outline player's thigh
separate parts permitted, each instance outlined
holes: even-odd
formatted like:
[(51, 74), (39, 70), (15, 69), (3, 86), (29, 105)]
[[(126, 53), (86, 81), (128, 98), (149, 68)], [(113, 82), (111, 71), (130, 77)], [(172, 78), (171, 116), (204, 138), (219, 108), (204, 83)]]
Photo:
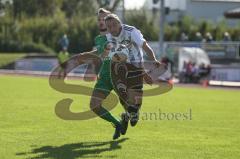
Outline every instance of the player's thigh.
[(90, 104), (91, 109), (97, 108), (101, 106), (104, 99), (106, 99), (107, 95), (108, 95), (105, 91), (98, 89), (94, 89), (91, 97)]
[(98, 80), (95, 86), (91, 97), (90, 106), (92, 108), (101, 106), (102, 103), (105, 98), (106, 100), (106, 98), (110, 93), (113, 88), (111, 87), (113, 86), (109, 86), (109, 83), (107, 81), (103, 80)]

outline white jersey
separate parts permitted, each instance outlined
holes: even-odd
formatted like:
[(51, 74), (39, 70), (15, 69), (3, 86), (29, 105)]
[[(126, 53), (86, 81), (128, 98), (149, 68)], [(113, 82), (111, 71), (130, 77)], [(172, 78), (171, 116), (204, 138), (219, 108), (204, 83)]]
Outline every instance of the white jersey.
[(132, 26), (122, 24), (122, 28), (121, 32), (118, 37), (116, 37), (112, 36), (109, 32), (106, 36), (107, 36), (107, 40), (114, 45), (118, 46), (117, 45), (121, 44), (126, 45), (129, 51), (129, 61), (137, 67), (142, 67), (143, 58), (143, 54), (142, 47), (145, 40), (143, 37), (143, 36), (139, 30)]

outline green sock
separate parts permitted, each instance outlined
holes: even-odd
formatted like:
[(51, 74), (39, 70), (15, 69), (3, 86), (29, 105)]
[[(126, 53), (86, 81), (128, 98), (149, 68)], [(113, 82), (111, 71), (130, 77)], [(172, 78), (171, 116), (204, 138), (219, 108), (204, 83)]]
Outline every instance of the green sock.
[(101, 107), (98, 115), (103, 119), (109, 122), (110, 122), (115, 125), (115, 126), (120, 124), (120, 121), (113, 116), (112, 115), (110, 112), (103, 107)]

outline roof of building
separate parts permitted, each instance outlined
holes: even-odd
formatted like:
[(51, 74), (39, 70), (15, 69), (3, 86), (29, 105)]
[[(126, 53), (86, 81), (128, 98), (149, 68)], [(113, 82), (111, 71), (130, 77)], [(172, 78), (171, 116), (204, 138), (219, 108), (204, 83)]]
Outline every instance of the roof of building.
[(236, 8), (225, 12), (224, 15), (226, 18), (240, 18), (240, 8)]

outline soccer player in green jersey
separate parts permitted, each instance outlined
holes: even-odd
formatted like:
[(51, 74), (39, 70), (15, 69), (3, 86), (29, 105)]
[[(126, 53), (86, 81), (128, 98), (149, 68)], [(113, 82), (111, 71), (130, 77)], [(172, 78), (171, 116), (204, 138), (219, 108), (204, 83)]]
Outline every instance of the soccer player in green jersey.
[(107, 30), (104, 19), (110, 12), (102, 8), (101, 7), (98, 11), (98, 26), (100, 31), (100, 35), (98, 35), (95, 39), (95, 46), (97, 50), (90, 52), (96, 54), (103, 59), (103, 61), (101, 65), (100, 71), (98, 75), (98, 79), (94, 87), (94, 89), (91, 97), (90, 106), (91, 110), (103, 119), (111, 123), (115, 127), (115, 131), (113, 135), (114, 140), (120, 137), (121, 134), (125, 134), (127, 130), (123, 128), (120, 120), (115, 117), (106, 109), (102, 106), (103, 101), (109, 94), (113, 89), (113, 86), (111, 81), (110, 72), (110, 66), (111, 62), (109, 57), (108, 56), (107, 44), (107, 39), (105, 35), (107, 34)]

